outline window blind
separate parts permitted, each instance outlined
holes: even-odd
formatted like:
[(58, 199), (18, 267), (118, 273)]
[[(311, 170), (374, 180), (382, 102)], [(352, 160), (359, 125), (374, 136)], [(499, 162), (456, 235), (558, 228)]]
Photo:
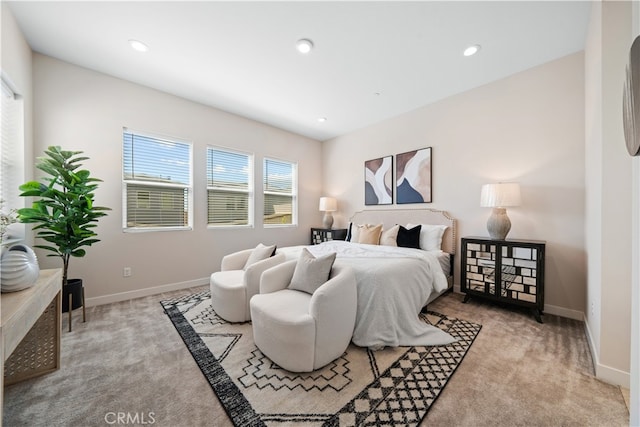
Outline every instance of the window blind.
[(124, 228), (153, 229), (190, 227), (192, 204), (192, 144), (139, 133), (125, 128), (123, 132), (123, 161), (124, 215)]
[(5, 82), (1, 79), (1, 109), (0, 160), (0, 199), (4, 200), (3, 212), (7, 213), (10, 209), (18, 207), (18, 187), (20, 183), (16, 181), (17, 177), (16, 158), (18, 148), (22, 146), (20, 142), (21, 122), (21, 114), (20, 105), (14, 93)]
[(297, 224), (296, 214), (297, 210), (297, 175), (296, 164), (283, 161), (265, 158), (263, 168), (264, 218), (263, 217), (264, 224)]
[(208, 224), (220, 226), (252, 225), (253, 197), (253, 178), (252, 155), (213, 147), (207, 147), (207, 182)]

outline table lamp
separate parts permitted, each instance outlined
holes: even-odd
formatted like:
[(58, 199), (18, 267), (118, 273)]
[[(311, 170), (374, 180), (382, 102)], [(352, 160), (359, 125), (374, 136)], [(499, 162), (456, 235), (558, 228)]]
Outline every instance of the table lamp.
[(321, 197), (319, 204), (319, 210), (325, 212), (323, 219), (323, 227), (326, 229), (331, 229), (334, 221), (333, 217), (331, 213), (337, 210), (337, 199), (330, 197)]
[(492, 212), (487, 222), (487, 229), (491, 238), (495, 240), (504, 240), (511, 228), (511, 223), (506, 211), (506, 207), (520, 206), (521, 202), (521, 196), (519, 183), (498, 183), (494, 184), (486, 184), (482, 186), (481, 197), (481, 207), (493, 207)]

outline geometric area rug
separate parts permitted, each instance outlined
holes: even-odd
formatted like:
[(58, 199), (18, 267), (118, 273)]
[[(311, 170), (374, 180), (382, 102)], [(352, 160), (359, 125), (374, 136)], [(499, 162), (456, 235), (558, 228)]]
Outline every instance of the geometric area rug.
[(454, 343), (442, 346), (386, 348), (376, 351), (351, 344), (343, 355), (323, 368), (309, 373), (293, 373), (283, 369), (269, 360), (254, 346), (251, 323), (229, 323), (218, 317), (211, 307), (209, 290), (160, 302), (235, 426), (417, 426), (426, 415), (463, 359), (481, 329), (481, 325), (445, 316), (431, 311), (420, 315), (421, 319), (442, 329), (457, 339)]

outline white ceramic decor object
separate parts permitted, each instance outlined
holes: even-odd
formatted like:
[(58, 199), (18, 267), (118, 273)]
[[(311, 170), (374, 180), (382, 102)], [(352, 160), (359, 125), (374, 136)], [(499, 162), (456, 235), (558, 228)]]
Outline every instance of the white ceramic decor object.
[(2, 292), (14, 292), (22, 290), (34, 285), (39, 276), (39, 265), (34, 251), (29, 246), (18, 244), (12, 246), (1, 255), (0, 262), (0, 288)]

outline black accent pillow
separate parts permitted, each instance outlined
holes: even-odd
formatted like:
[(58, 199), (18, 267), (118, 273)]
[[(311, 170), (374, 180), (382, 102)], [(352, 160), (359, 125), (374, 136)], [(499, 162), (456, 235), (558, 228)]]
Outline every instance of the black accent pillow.
[(397, 243), (398, 247), (403, 247), (420, 249), (420, 239), (421, 225), (417, 225), (417, 226), (411, 229), (407, 229), (401, 225), (400, 226), (398, 232), (397, 239)]
[(352, 226), (354, 224), (350, 223), (349, 224), (347, 232), (345, 239), (345, 241), (351, 241), (352, 233), (351, 234)]

